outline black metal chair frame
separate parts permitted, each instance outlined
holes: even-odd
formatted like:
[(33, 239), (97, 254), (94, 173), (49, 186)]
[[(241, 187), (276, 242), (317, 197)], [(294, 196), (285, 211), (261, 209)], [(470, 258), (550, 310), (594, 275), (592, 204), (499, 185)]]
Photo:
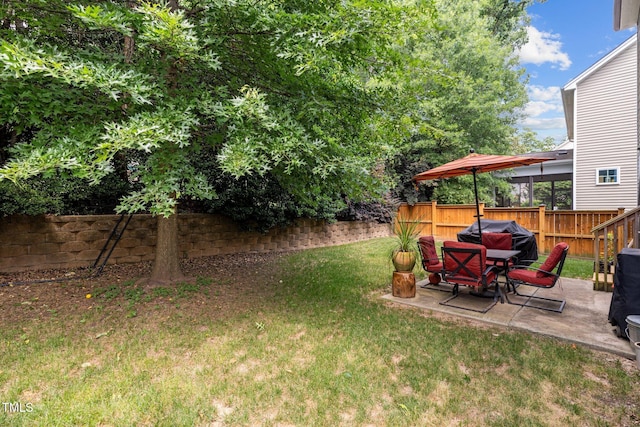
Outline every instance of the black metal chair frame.
[[(486, 279), (490, 273), (496, 271), (496, 266), (486, 266), (486, 260), (481, 265), (486, 267), (480, 276), (468, 267), (467, 263), (475, 257), (481, 257), (481, 250), (477, 248), (453, 248), (442, 247), (443, 270), (442, 274), (444, 279), (449, 283), (453, 285), (452, 291), (453, 295), (439, 303), (443, 305), (483, 313), (485, 313), (496, 305), (499, 299), (504, 304), (504, 300), (497, 279), (497, 271), (494, 279), (489, 284)], [(471, 292), (470, 295), (485, 298), (492, 298), (492, 302), (487, 306), (482, 309), (477, 309), (448, 303), (460, 295), (459, 288), (460, 284), (456, 281), (462, 281), (461, 285), (470, 286), (463, 282), (473, 280), (482, 282), (482, 288), (480, 292)], [(457, 267), (450, 271), (447, 271), (445, 261), (447, 255), (455, 261)], [(494, 291), (489, 293), (488, 288), (492, 283), (494, 286)], [(455, 254), (463, 254), (458, 256)]]
[[(510, 278), (508, 271), (506, 274), (506, 291), (505, 295), (507, 303), (520, 306), (533, 308), (560, 313), (562, 312), (566, 304), (566, 299), (562, 300), (538, 296), (534, 294), (522, 294), (518, 292), (517, 288), (521, 286), (530, 286), (543, 289), (549, 289), (555, 287), (561, 275), (562, 270), (569, 248), (568, 246), (564, 249), (559, 261), (554, 269), (556, 272), (543, 270), (539, 268), (523, 265), (516, 265), (511, 267), (509, 271), (520, 268), (540, 272), (553, 276), (552, 285), (540, 285)], [(531, 300), (535, 301), (541, 301), (554, 302), (559, 304), (559, 308), (553, 308), (539, 304), (535, 305), (530, 304)], [(524, 303), (515, 302), (510, 300), (508, 295), (511, 291), (515, 296), (527, 298)]]

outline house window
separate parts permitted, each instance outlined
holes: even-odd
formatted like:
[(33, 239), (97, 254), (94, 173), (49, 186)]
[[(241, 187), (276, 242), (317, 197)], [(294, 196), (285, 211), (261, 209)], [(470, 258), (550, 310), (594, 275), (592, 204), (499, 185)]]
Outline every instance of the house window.
[(604, 168), (600, 169), (597, 169), (596, 176), (596, 184), (599, 185), (615, 184), (619, 184), (619, 168)]

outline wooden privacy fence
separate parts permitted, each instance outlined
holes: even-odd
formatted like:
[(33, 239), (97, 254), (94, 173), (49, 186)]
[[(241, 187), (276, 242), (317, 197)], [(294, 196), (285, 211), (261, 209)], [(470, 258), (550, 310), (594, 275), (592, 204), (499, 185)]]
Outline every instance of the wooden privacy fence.
[[(612, 219), (624, 212), (623, 208), (608, 210), (546, 210), (544, 205), (533, 208), (486, 208), (482, 202), (480, 205), (481, 219), (500, 220), (514, 220), (521, 226), (534, 233), (536, 238), (538, 249), (541, 253), (548, 253), (560, 241), (567, 242), (570, 246), (570, 255), (580, 257), (594, 257), (594, 235), (592, 231), (595, 227)], [(399, 207), (398, 218), (419, 222), (420, 235), (432, 235), (438, 240), (457, 240), (457, 234), (475, 222), (476, 205), (439, 205), (435, 202), (425, 202), (411, 206), (404, 204)]]

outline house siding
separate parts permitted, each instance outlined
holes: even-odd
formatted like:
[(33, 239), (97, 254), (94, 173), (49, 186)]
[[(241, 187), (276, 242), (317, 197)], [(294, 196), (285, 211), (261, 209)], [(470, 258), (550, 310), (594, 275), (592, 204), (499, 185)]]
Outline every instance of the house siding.
[[(575, 209), (634, 208), (637, 204), (637, 129), (636, 96), (637, 78), (636, 74), (637, 52), (635, 43), (630, 45), (604, 65), (576, 85), (576, 112), (574, 180), (575, 186)], [(620, 168), (620, 184), (596, 185), (596, 172), (597, 168)]]

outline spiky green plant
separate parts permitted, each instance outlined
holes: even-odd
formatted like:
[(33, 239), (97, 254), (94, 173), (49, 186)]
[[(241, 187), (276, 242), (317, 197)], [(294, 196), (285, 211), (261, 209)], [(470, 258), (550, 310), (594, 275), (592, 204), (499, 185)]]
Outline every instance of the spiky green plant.
[(401, 216), (397, 216), (393, 229), (396, 240), (396, 245), (393, 252), (408, 252), (416, 250), (417, 239), (419, 235), (419, 231), (418, 229), (420, 222), (418, 219), (408, 219)]

